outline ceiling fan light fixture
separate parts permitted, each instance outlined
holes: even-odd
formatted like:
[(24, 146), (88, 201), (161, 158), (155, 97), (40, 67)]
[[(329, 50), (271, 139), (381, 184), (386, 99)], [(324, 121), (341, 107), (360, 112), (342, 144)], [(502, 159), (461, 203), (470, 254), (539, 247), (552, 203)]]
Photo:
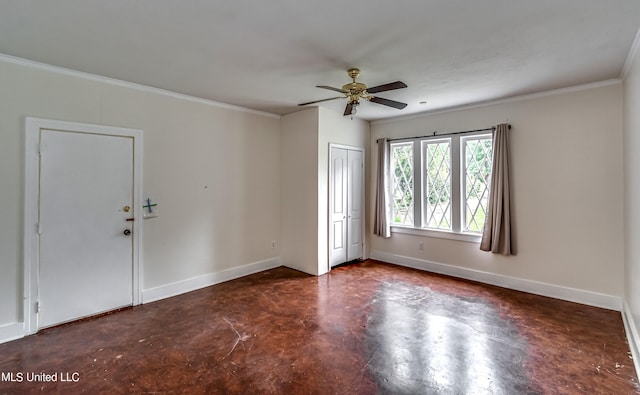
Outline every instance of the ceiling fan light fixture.
[(357, 112), (357, 107), (360, 103), (356, 101), (357, 102), (350, 103), (352, 104), (350, 117), (352, 121)]

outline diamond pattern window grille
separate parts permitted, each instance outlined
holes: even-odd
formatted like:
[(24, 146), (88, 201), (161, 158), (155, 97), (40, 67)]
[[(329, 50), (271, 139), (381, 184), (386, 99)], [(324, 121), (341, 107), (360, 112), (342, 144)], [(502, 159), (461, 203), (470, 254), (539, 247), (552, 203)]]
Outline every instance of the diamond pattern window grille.
[(392, 199), (393, 203), (392, 212), (392, 224), (409, 225), (413, 225), (414, 221), (413, 215), (414, 211), (414, 201), (413, 197), (414, 193), (413, 160), (413, 145), (410, 143), (406, 144), (391, 144), (392, 186)]
[(465, 215), (464, 222), (465, 226), (464, 231), (475, 233), (482, 233), (484, 225), (487, 209), (490, 180), (492, 157), (492, 139), (490, 138), (469, 139), (464, 141), (465, 163), (465, 186), (464, 197)]
[(440, 142), (426, 143), (425, 156), (425, 178), (424, 182), (425, 188), (425, 201), (426, 211), (424, 216), (425, 220), (424, 227), (446, 230), (451, 230), (451, 158), (450, 141), (438, 141)]

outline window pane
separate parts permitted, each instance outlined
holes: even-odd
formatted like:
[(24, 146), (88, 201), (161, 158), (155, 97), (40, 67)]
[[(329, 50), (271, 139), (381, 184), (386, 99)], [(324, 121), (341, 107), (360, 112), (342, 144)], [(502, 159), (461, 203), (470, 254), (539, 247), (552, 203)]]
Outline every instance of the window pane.
[(426, 143), (425, 156), (425, 178), (424, 182), (425, 188), (425, 220), (424, 227), (447, 230), (451, 230), (451, 158), (450, 141), (441, 141), (432, 143)]
[(465, 177), (465, 196), (464, 200), (465, 212), (465, 224), (464, 231), (476, 233), (481, 233), (484, 225), (487, 209), (492, 156), (492, 137), (483, 137), (485, 138), (468, 139), (464, 140), (465, 164), (464, 163)]
[(413, 225), (413, 179), (413, 143), (406, 143), (404, 144), (395, 144), (391, 145), (391, 172), (393, 189), (392, 190), (392, 198), (393, 204), (392, 211), (392, 224)]

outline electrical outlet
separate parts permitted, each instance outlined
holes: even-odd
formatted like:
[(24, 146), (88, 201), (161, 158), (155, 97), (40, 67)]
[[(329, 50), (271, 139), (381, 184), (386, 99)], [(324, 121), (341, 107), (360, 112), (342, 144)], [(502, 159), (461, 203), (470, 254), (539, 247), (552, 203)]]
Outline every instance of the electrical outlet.
[(420, 242), (419, 245), (419, 250), (424, 250), (424, 242)]

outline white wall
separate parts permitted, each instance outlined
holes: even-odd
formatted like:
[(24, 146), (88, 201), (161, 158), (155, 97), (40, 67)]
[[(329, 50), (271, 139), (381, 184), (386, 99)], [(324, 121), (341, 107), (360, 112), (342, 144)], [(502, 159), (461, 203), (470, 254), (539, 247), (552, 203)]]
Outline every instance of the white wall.
[(279, 263), (280, 248), (271, 249), (272, 239), (280, 243), (280, 120), (276, 117), (231, 109), (121, 84), (104, 83), (98, 80), (0, 60), (0, 273), (0, 328), (22, 321), (23, 255), (22, 251), (24, 167), (24, 120), (26, 116), (144, 129), (144, 194), (152, 194), (159, 204), (160, 217), (144, 221), (144, 242), (143, 289), (147, 290), (264, 261)]
[[(407, 257), (412, 261), (441, 264), (470, 273), (477, 271), (563, 288), (586, 291), (606, 301), (621, 302), (623, 293), (623, 202), (622, 87), (619, 82), (594, 88), (543, 96), (539, 95), (520, 100), (402, 120), (372, 123), (372, 154), (376, 157), (375, 140), (381, 137), (400, 137), (425, 135), (437, 130), (441, 132), (466, 130), (487, 127), (507, 121), (514, 127), (511, 131), (512, 178), (518, 255), (509, 257), (481, 252), (477, 243), (441, 239), (394, 233), (390, 239), (371, 237), (371, 256), (380, 253), (384, 256)], [(370, 200), (374, 199), (375, 181), (372, 177)], [(424, 252), (418, 249), (419, 242), (424, 242)], [(371, 168), (375, 169), (377, 158), (373, 157)]]
[(312, 107), (282, 117), (281, 142), (282, 158), (281, 162), (282, 192), (282, 261), (284, 265), (310, 274), (319, 275), (328, 272), (328, 220), (329, 210), (328, 189), (329, 143), (349, 145), (365, 149), (365, 160), (369, 143), (369, 122), (350, 118), (329, 109), (318, 107)]
[(318, 247), (317, 242), (318, 220), (318, 208), (317, 204), (318, 188), (318, 107), (313, 107), (282, 117), (281, 122), (281, 165), (282, 227), (282, 261), (284, 265), (311, 274), (318, 274)]
[(637, 359), (640, 355), (638, 355), (640, 320), (640, 110), (640, 56), (636, 55), (625, 79), (624, 84), (624, 162), (625, 184), (624, 197), (625, 227), (625, 246), (624, 250), (625, 268), (625, 316), (631, 327), (633, 334), (630, 344), (636, 360), (636, 367), (639, 368)]

